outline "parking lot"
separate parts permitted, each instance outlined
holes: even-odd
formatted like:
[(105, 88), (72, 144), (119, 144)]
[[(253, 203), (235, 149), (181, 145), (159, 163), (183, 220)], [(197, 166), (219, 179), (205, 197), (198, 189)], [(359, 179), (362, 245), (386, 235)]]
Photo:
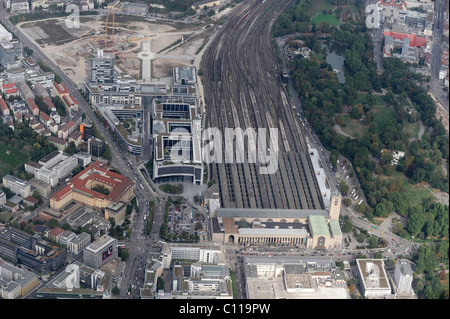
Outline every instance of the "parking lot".
[(179, 205), (170, 205), (168, 213), (168, 220), (167, 235), (168, 239), (179, 242), (180, 241), (198, 241), (201, 230), (196, 227), (202, 225), (202, 217), (196, 211), (193, 207), (186, 203)]

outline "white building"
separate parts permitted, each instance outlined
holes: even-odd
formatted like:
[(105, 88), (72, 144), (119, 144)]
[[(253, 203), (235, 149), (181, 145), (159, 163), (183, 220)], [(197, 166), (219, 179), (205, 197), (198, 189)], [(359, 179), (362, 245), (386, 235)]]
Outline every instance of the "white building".
[(77, 235), (69, 241), (67, 246), (69, 251), (76, 255), (78, 255), (83, 252), (83, 251), (91, 242), (91, 238), (90, 234), (84, 232), (78, 235)]
[(78, 166), (78, 159), (73, 156), (68, 156), (64, 155), (62, 151), (58, 150), (51, 153), (38, 162), (43, 166), (37, 170), (35, 175), (37, 179), (49, 184), (53, 187), (62, 179), (71, 174), (72, 170)]
[(217, 247), (210, 247), (194, 245), (178, 245), (165, 243), (162, 250), (163, 258), (162, 263), (164, 269), (169, 269), (172, 260), (191, 260), (200, 261), (206, 263), (219, 263), (220, 260), (222, 260), (222, 255), (221, 250)]
[(52, 282), (52, 287), (60, 289), (66, 289), (70, 291), (74, 288), (80, 288), (80, 270), (78, 265), (75, 264), (71, 264), (66, 267), (65, 271), (64, 271), (57, 275), (57, 276)]
[(390, 296), (392, 291), (385, 269), (383, 259), (356, 259), (362, 292), (364, 297), (369, 299), (376, 298), (386, 298)]
[(413, 293), (412, 286), (413, 276), (413, 272), (410, 266), (410, 264), (408, 260), (404, 259), (399, 259), (396, 265), (394, 276), (394, 281), (397, 287), (397, 292), (402, 293)]
[(7, 187), (13, 192), (23, 197), (24, 198), (30, 196), (31, 186), (28, 181), (24, 180), (8, 174), (8, 175), (4, 176), (2, 181), (3, 185)]

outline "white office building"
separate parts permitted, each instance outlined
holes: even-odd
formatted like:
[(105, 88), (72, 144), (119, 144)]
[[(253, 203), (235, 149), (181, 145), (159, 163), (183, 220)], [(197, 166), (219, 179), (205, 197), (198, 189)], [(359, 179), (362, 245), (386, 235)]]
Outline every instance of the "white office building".
[(8, 175), (4, 176), (2, 181), (3, 185), (9, 188), (12, 192), (21, 196), (24, 198), (29, 196), (31, 191), (31, 186), (29, 182), (8, 174)]
[(389, 298), (392, 292), (392, 290), (385, 270), (384, 263), (383, 259), (357, 259), (356, 262), (357, 264), (361, 287), (362, 292), (365, 298), (370, 299)]
[(172, 260), (191, 260), (198, 261), (206, 263), (219, 263), (222, 258), (221, 252), (219, 248), (203, 246), (179, 245), (165, 243), (162, 250), (163, 258), (162, 263), (164, 269), (169, 269)]
[(53, 152), (39, 161), (42, 166), (37, 170), (35, 174), (36, 178), (54, 187), (60, 180), (71, 174), (72, 170), (78, 166), (78, 159), (73, 156), (68, 156), (64, 155), (62, 151), (58, 150)]

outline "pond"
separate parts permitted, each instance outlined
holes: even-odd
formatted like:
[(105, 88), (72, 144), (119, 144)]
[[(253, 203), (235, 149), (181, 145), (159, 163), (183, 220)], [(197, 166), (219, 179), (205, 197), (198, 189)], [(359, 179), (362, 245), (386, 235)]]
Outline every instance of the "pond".
[(327, 46), (326, 62), (331, 65), (337, 76), (339, 83), (345, 83), (345, 77), (347, 74), (348, 70), (344, 64), (345, 58), (345, 47), (341, 45), (334, 43), (322, 43), (322, 47)]

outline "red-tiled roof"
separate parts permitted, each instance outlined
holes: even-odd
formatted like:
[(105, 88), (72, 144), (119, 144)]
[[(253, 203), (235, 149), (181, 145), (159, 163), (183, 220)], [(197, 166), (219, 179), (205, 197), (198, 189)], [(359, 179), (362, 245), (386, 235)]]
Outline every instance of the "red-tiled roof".
[(41, 111), (40, 113), (40, 117), (45, 121), (47, 122), (48, 121), (52, 119), (45, 113)]
[(36, 109), (38, 109), (38, 107), (35, 102), (32, 98), (27, 98), (26, 101), (32, 112), (33, 111)]
[(13, 94), (17, 93), (18, 89), (16, 88), (12, 88), (10, 89), (6, 89), (5, 92), (7, 94)]
[(389, 35), (393, 37), (394, 39), (398, 39), (402, 40), (405, 38), (409, 38), (410, 40), (409, 46), (417, 47), (419, 46), (421, 47), (426, 46), (427, 40), (426, 38), (420, 37), (413, 33), (412, 34), (408, 34), (399, 32), (395, 32), (390, 30), (384, 32), (384, 35)]
[(50, 109), (56, 108), (51, 99), (48, 96), (44, 98), (44, 100), (47, 105)]
[(63, 229), (59, 227), (56, 227), (52, 229), (49, 233), (50, 235), (57, 236), (64, 232), (64, 229)]
[(64, 83), (57, 84), (59, 83), (54, 82), (54, 86), (55, 86), (59, 94), (65, 94), (69, 93), (69, 92), (65, 86)]
[[(60, 200), (71, 191), (78, 191), (99, 198), (105, 198), (117, 203), (123, 195), (133, 184), (127, 177), (110, 171), (106, 169), (107, 165), (99, 161), (93, 163), (71, 179), (68, 185), (53, 195), (51, 199)], [(109, 194), (107, 195), (94, 191), (86, 187), (85, 186), (87, 182), (94, 180), (105, 184), (110, 185), (113, 187)], [(83, 179), (79, 178), (87, 173), (91, 173), (85, 178)]]
[(2, 85), (3, 89), (10, 89), (15, 87), (15, 83), (6, 83)]
[(9, 109), (4, 99), (0, 97), (0, 105), (1, 109), (3, 112), (7, 110), (9, 110)]

